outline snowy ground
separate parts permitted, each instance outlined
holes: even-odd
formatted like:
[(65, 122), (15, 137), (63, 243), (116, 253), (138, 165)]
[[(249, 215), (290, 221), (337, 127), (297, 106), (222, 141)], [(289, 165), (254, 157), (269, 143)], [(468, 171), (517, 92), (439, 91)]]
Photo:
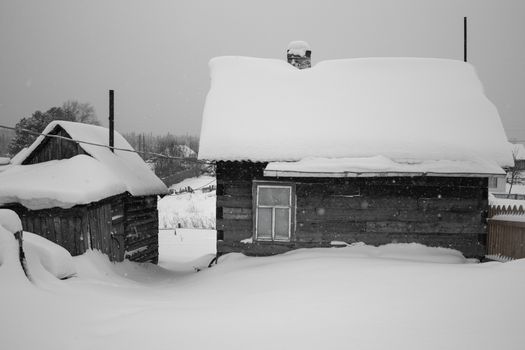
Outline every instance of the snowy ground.
[(194, 229), (177, 229), (175, 230), (159, 230), (159, 265), (168, 269), (179, 269), (180, 265), (191, 264), (193, 260), (203, 256), (215, 255), (216, 251), (216, 230)]
[(183, 228), (192, 228), (215, 229), (215, 215), (216, 195), (216, 191), (206, 192), (201, 191), (203, 188), (216, 184), (215, 178), (208, 176), (199, 176), (201, 177), (187, 179), (177, 184), (170, 187), (170, 190), (177, 191), (189, 187), (195, 190), (191, 193), (183, 193), (164, 196), (158, 203), (159, 219), (159, 226), (161, 229), (182, 227)]
[[(34, 276), (35, 284), (27, 282), (16, 264), (0, 259), (0, 343), (2, 349), (287, 349), (522, 349), (525, 338), (522, 321), (525, 310), (525, 260), (503, 263), (470, 264), (454, 251), (443, 249), (430, 249), (413, 244), (377, 248), (366, 246), (301, 250), (273, 257), (257, 258), (233, 254), (224, 256), (215, 267), (197, 272), (193, 266), (205, 266), (207, 259), (172, 270), (127, 262), (114, 264), (95, 251), (73, 259), (78, 276), (62, 281), (44, 275), (46, 271), (40, 271)], [(169, 265), (171, 261), (164, 259), (163, 266)]]

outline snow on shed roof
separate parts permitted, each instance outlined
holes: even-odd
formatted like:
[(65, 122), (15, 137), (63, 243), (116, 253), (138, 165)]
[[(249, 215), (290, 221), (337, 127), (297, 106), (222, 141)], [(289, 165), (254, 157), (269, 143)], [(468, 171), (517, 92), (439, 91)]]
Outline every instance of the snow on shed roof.
[(347, 158), (383, 156), (397, 162), (417, 162), (431, 160), (456, 160), (483, 159), (501, 166), (512, 164), (512, 154), (496, 108), (484, 95), (482, 86), (473, 67), (468, 63), (442, 59), (404, 58), (379, 58), (334, 60), (321, 62), (309, 69), (299, 70), (282, 60), (241, 57), (219, 57), (210, 60), (211, 86), (205, 104), (200, 140), (199, 159), (215, 160), (296, 161), (309, 157), (326, 158)]
[(522, 144), (513, 144), (513, 154), (516, 160), (525, 160), (525, 146)]
[(51, 161), (28, 165), (14, 165), (0, 175), (0, 203), (19, 203), (32, 210), (36, 210), (55, 207), (68, 208), (81, 204), (86, 204), (126, 192), (126, 186), (118, 177), (100, 162), (93, 158), (85, 155), (78, 155), (69, 159)]
[[(115, 154), (105, 147), (79, 143), (80, 147), (92, 157), (78, 156), (65, 160), (53, 161), (30, 165), (15, 165), (0, 174), (0, 181), (3, 185), (0, 189), (0, 203), (12, 202), (14, 198), (25, 206), (31, 209), (56, 206), (66, 208), (78, 204), (85, 204), (128, 191), (132, 195), (137, 196), (167, 193), (167, 188), (161, 180), (153, 173), (139, 155), (133, 152), (115, 150)], [(108, 146), (108, 129), (98, 126), (65, 121), (53, 121), (44, 129), (43, 134), (51, 133), (57, 126), (61, 127), (74, 139)], [(46, 137), (40, 135), (16, 163), (22, 164), (37, 148)], [(115, 132), (115, 147), (133, 150), (131, 146), (119, 133)], [(67, 181), (63, 177), (71, 177)], [(26, 186), (20, 185), (26, 182)]]

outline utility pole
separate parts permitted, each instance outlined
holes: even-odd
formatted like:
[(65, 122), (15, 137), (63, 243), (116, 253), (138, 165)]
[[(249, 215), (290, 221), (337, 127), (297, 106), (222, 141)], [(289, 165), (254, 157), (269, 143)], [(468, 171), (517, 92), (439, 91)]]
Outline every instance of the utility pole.
[(467, 17), (464, 17), (464, 62), (467, 62)]
[(112, 152), (114, 153), (114, 148), (113, 150), (114, 144), (114, 90), (109, 90), (109, 145)]

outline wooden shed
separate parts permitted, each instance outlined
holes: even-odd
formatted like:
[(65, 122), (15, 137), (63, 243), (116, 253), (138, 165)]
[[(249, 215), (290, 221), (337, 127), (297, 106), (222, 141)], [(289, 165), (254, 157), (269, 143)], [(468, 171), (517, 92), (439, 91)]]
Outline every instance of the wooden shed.
[[(88, 249), (97, 249), (108, 255), (112, 261), (130, 260), (143, 262), (148, 261), (156, 263), (158, 259), (158, 225), (157, 196), (167, 193), (167, 189), (136, 153), (109, 149), (94, 144), (108, 145), (108, 129), (98, 126), (62, 121), (53, 121), (31, 146), (19, 162), (0, 174), (0, 206), (12, 209), (21, 217), (24, 230), (38, 234), (65, 247), (73, 255), (80, 255)], [(115, 147), (132, 150), (132, 148), (120, 134), (115, 133)], [(57, 135), (70, 139), (84, 141), (78, 142), (50, 136)]]
[[(468, 257), (480, 257), (486, 253), (486, 225), (488, 177), (504, 175), (502, 167), (512, 162), (511, 152), (497, 111), (484, 94), (473, 67), (463, 62), (438, 59), (384, 58), (323, 61), (309, 69), (310, 64), (304, 64), (298, 69), (284, 61), (242, 57), (218, 57), (210, 62), (212, 85), (205, 104), (201, 134), (199, 158), (216, 162), (217, 169), (217, 253), (238, 252), (255, 255), (275, 254), (298, 248), (340, 245), (358, 242), (374, 245), (393, 243), (414, 243), (458, 249)], [(294, 54), (310, 59), (310, 51), (295, 48)]]

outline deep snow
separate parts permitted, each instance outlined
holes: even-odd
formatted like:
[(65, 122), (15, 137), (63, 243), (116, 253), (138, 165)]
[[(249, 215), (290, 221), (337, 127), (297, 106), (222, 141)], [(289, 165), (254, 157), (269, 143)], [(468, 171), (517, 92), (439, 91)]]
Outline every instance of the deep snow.
[(355, 245), (343, 248), (324, 248), (295, 251), (272, 257), (246, 257), (239, 254), (229, 254), (220, 259), (218, 265), (196, 272), (195, 266), (205, 267), (207, 260), (187, 266), (186, 270), (171, 271), (149, 264), (124, 263), (112, 264), (100, 253), (91, 251), (75, 259), (77, 277), (62, 281), (43, 280), (36, 286), (24, 280), (14, 264), (8, 266), (4, 261), (0, 267), (0, 330), (2, 349), (89, 349), (100, 348), (123, 349), (270, 349), (462, 349), (521, 349), (525, 338), (521, 321), (525, 308), (525, 278), (525, 260), (504, 263), (469, 264), (455, 251), (422, 247), (414, 243), (377, 248), (361, 245)]

